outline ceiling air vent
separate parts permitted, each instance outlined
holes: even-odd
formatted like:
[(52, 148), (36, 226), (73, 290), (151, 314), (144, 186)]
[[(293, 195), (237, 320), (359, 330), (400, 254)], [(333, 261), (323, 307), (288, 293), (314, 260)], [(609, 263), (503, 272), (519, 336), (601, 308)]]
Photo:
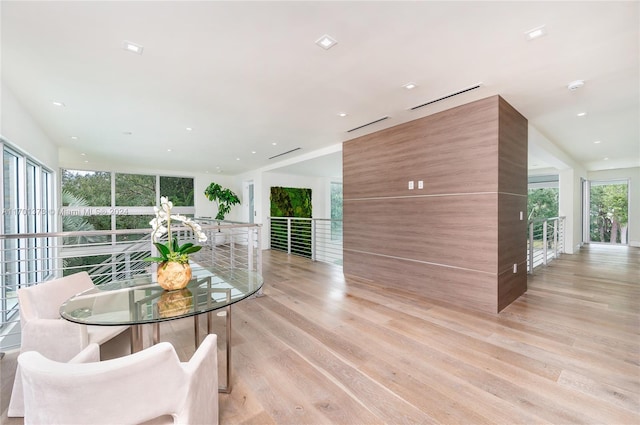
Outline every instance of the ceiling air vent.
[(432, 104), (452, 97), (471, 91), (480, 88), (481, 84), (478, 84), (473, 86), (444, 96), (437, 99), (432, 100), (423, 104), (416, 106), (410, 108), (410, 110), (415, 110)]
[(380, 122), (389, 118), (389, 116), (385, 116), (383, 117), (368, 123), (354, 128), (347, 131), (348, 132), (352, 132), (370, 125)]
[(294, 149), (278, 154), (268, 158), (269, 159), (273, 159), (293, 152), (302, 149), (299, 147)]

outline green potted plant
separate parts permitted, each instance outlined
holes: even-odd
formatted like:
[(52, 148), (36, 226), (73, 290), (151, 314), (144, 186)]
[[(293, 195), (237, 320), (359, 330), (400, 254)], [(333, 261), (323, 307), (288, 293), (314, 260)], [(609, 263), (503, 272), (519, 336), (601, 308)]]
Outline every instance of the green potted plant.
[(219, 221), (223, 221), (233, 205), (240, 204), (240, 200), (237, 195), (228, 188), (224, 188), (220, 185), (214, 182), (212, 182), (204, 191), (205, 196), (211, 201), (217, 203), (218, 207), (218, 212), (215, 219)]
[[(235, 205), (240, 204), (240, 200), (236, 194), (228, 188), (223, 188), (219, 183), (212, 182), (204, 191), (205, 196), (211, 201), (217, 203), (218, 211), (215, 219), (219, 221), (219, 222), (225, 220), (225, 216), (230, 212), (232, 206)], [(224, 236), (219, 228), (218, 233), (215, 241), (216, 245), (224, 243)]]

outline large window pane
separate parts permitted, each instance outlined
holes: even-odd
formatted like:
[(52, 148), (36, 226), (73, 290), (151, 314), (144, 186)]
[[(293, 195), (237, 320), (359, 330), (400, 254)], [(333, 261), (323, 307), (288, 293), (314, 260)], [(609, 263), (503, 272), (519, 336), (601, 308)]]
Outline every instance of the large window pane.
[(126, 174), (120, 173), (116, 173), (115, 180), (115, 206), (151, 206), (155, 205), (155, 187), (156, 177), (152, 175)]
[[(4, 234), (15, 234), (20, 233), (18, 208), (20, 207), (19, 200), (19, 161), (18, 157), (6, 149), (3, 153), (3, 185), (4, 193), (3, 206), (4, 210), (3, 219), (3, 228)], [(6, 312), (17, 304), (15, 296), (19, 280), (19, 240), (2, 240), (2, 279), (3, 283), (2, 290), (2, 299), (3, 323), (7, 318)]]
[[(63, 206), (111, 206), (111, 173), (107, 172), (71, 170), (62, 170), (62, 179), (63, 201)], [(72, 197), (64, 197), (66, 192)]]
[(343, 186), (342, 183), (336, 182), (332, 182), (331, 185), (331, 238), (333, 240), (342, 240), (342, 229), (343, 207), (343, 194), (342, 190)]
[(549, 187), (545, 188), (528, 189), (528, 220), (558, 217), (558, 210), (559, 188)]
[(167, 196), (174, 206), (194, 206), (194, 179), (192, 178), (169, 177), (165, 176), (160, 176), (160, 192), (161, 196)]
[(628, 185), (627, 181), (605, 182), (592, 181), (590, 189), (590, 242), (604, 242), (614, 244), (628, 244)]
[[(37, 217), (40, 217), (41, 213), (38, 207), (37, 196), (36, 180), (38, 176), (38, 171), (37, 166), (32, 163), (28, 162), (26, 168), (26, 224), (28, 233), (35, 233), (39, 231), (37, 224)], [(37, 242), (36, 238), (30, 238), (26, 241), (27, 245), (27, 260), (28, 282), (36, 282), (37, 258), (36, 246)]]

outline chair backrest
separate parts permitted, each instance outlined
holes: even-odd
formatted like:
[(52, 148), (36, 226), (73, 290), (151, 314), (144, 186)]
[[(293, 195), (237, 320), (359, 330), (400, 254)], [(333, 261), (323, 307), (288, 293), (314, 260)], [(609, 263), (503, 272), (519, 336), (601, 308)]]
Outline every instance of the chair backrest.
[(25, 424), (110, 424), (139, 423), (166, 415), (175, 415), (184, 404), (188, 393), (190, 377), (184, 371), (172, 345), (166, 341), (132, 355), (102, 362), (81, 364), (60, 363), (48, 359), (36, 352), (23, 353), (18, 360), (23, 375), (25, 410)]
[(33, 319), (55, 319), (60, 317), (59, 312), (59, 308), (67, 299), (76, 294), (90, 288), (94, 285), (86, 270), (75, 274), (44, 282), (40, 284), (20, 289), (17, 292), (20, 305), (20, 313), (23, 327), (27, 321)]

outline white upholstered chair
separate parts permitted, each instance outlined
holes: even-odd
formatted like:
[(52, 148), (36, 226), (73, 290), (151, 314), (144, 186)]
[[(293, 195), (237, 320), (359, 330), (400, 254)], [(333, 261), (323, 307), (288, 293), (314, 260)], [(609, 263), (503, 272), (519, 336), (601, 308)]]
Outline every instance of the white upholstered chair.
[[(21, 333), (22, 342), (20, 352), (36, 351), (50, 359), (61, 362), (67, 362), (80, 352), (91, 343), (102, 344), (118, 336), (117, 344), (111, 344), (109, 357), (130, 354), (130, 340), (122, 333), (129, 328), (125, 326), (87, 326), (74, 323), (60, 318), (59, 311), (60, 306), (70, 297), (85, 290), (93, 287), (93, 282), (87, 272), (82, 272), (29, 287), (19, 289), (17, 293), (20, 307)], [(20, 376), (20, 368), (18, 365), (8, 411), (8, 417), (19, 417), (24, 415), (22, 391), (22, 382)]]
[(131, 355), (97, 363), (73, 364), (56, 362), (48, 359), (36, 352), (23, 353), (17, 358), (22, 371), (25, 407), (25, 424), (137, 424), (149, 421), (154, 424), (161, 423), (194, 424), (218, 424), (217, 335), (211, 334), (206, 337), (188, 363), (181, 363), (172, 345), (166, 341)]

